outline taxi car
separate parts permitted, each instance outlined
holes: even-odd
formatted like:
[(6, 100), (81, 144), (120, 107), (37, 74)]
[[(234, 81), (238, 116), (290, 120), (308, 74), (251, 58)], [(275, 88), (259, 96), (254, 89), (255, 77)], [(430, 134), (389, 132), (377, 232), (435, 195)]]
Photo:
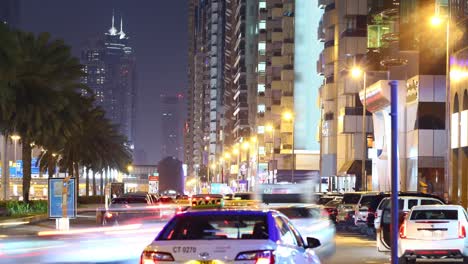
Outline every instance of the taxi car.
[(154, 241), (145, 248), (141, 255), (140, 264), (165, 263), (222, 264), (226, 263), (245, 264), (270, 264), (274, 263), (319, 264), (320, 260), (313, 249), (321, 245), (319, 240), (309, 237), (304, 241), (301, 235), (286, 216), (275, 210), (256, 210), (211, 209), (207, 210), (191, 210), (177, 214), (170, 220), (157, 236)]
[(419, 206), (414, 206), (406, 217), (401, 226), (399, 232), (400, 239), (398, 251), (399, 263), (413, 263), (417, 260), (423, 259), (436, 260), (461, 260), (465, 263), (468, 263), (468, 241), (466, 233), (466, 229), (468, 226), (468, 215), (464, 208), (458, 205), (423, 205)]

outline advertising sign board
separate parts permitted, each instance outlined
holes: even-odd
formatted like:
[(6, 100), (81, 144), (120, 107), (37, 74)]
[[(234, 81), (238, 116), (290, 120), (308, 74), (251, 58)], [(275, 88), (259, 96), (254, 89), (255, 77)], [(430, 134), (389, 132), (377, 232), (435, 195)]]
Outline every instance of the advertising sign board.
[[(69, 178), (67, 182), (64, 178), (49, 178), (48, 185), (49, 194), (48, 197), (48, 212), (49, 218), (61, 218), (65, 217), (63, 214), (63, 205), (66, 201), (66, 218), (76, 218), (77, 200), (75, 189), (75, 178)], [(67, 191), (66, 196), (64, 194), (64, 187)]]

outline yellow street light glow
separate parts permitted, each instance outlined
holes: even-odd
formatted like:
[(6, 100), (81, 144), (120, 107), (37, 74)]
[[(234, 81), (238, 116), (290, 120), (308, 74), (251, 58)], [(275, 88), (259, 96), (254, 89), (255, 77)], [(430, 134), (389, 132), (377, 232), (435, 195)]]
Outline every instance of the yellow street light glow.
[(244, 142), (242, 145), (242, 148), (245, 150), (249, 149), (250, 145), (248, 142)]
[(268, 132), (272, 132), (274, 129), (273, 125), (269, 124), (268, 123), (265, 127), (265, 130)]
[(352, 78), (360, 78), (363, 74), (363, 70), (361, 68), (357, 67), (353, 67), (351, 70), (351, 74)]
[(282, 116), (284, 120), (289, 121), (293, 119), (293, 113), (289, 111), (285, 111), (287, 112), (284, 112)]
[(253, 143), (256, 143), (257, 141), (257, 137), (253, 136), (255, 137), (251, 137), (250, 141)]
[(220, 157), (219, 160), (220, 164), (221, 163), (224, 161), (223, 157)]
[(468, 76), (468, 72), (458, 69), (454, 69), (450, 71), (450, 79), (453, 81), (457, 82), (467, 78)]
[(13, 141), (16, 141), (20, 139), (21, 137), (18, 135), (12, 135), (10, 136)]
[(441, 17), (437, 16), (433, 16), (430, 21), (432, 26), (436, 26), (436, 27), (441, 25), (443, 21)]
[(212, 164), (211, 164), (210, 168), (213, 169), (215, 169), (216, 168), (216, 164), (214, 163)]
[(127, 169), (129, 172), (133, 171), (133, 166), (132, 165), (129, 165), (128, 164)]
[(230, 159), (231, 158), (231, 154), (229, 152), (225, 152), (227, 153), (224, 153), (224, 158), (226, 159)]
[(238, 154), (239, 156), (239, 150), (237, 148), (233, 150), (233, 154), (237, 156)]

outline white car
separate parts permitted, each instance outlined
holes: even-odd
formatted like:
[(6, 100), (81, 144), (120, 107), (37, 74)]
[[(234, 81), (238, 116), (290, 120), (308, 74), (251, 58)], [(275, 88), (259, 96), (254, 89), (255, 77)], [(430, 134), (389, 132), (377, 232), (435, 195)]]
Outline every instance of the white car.
[(468, 240), (466, 234), (466, 230), (468, 227), (468, 216), (464, 208), (458, 205), (425, 205), (421, 206), (414, 206), (407, 216), (400, 228), (399, 232), (400, 236), (398, 252), (399, 260), (399, 264), (413, 263), (417, 260), (421, 259), (448, 260), (452, 259), (463, 260), (463, 263), (468, 263)]
[(301, 234), (304, 241), (309, 237), (313, 237), (318, 239), (321, 245), (314, 250), (320, 258), (326, 258), (335, 254), (336, 250), (336, 246), (335, 237), (336, 231), (334, 223), (329, 218), (328, 212), (321, 206), (309, 204), (292, 204), (290, 205), (271, 205), (267, 207), (276, 210), (286, 215)]
[(221, 210), (189, 211), (175, 215), (161, 231), (153, 242), (145, 248), (141, 256), (140, 264), (167, 263), (192, 263), (207, 264), (223, 263), (254, 264), (286, 263), (295, 264), (320, 264), (319, 259), (312, 248), (320, 246), (319, 240), (314, 238), (307, 238), (307, 243), (304, 242), (300, 234), (289, 220), (282, 214), (273, 210)]

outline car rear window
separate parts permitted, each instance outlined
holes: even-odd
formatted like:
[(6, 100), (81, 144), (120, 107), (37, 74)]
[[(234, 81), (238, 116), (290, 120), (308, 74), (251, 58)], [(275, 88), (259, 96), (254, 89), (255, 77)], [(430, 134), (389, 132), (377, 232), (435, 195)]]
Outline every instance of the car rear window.
[(343, 199), (343, 204), (356, 204), (358, 203), (361, 196), (361, 194), (355, 193), (346, 193), (348, 194), (344, 194)]
[(321, 209), (319, 208), (315, 208), (295, 207), (286, 207), (276, 209), (285, 215), (290, 219), (305, 218), (319, 219), (321, 216)]
[(143, 197), (130, 197), (127, 199), (128, 203), (147, 203), (147, 199)]
[(217, 215), (201, 215), (191, 216), (184, 215), (174, 218), (161, 232), (156, 240), (187, 240), (220, 239), (269, 239), (267, 220), (266, 216), (262, 215)]
[(111, 204), (127, 204), (128, 202), (126, 198), (114, 198), (113, 200), (112, 198)]
[(448, 210), (435, 209), (431, 210), (415, 210), (412, 212), (410, 220), (458, 220), (458, 211), (456, 210)]

